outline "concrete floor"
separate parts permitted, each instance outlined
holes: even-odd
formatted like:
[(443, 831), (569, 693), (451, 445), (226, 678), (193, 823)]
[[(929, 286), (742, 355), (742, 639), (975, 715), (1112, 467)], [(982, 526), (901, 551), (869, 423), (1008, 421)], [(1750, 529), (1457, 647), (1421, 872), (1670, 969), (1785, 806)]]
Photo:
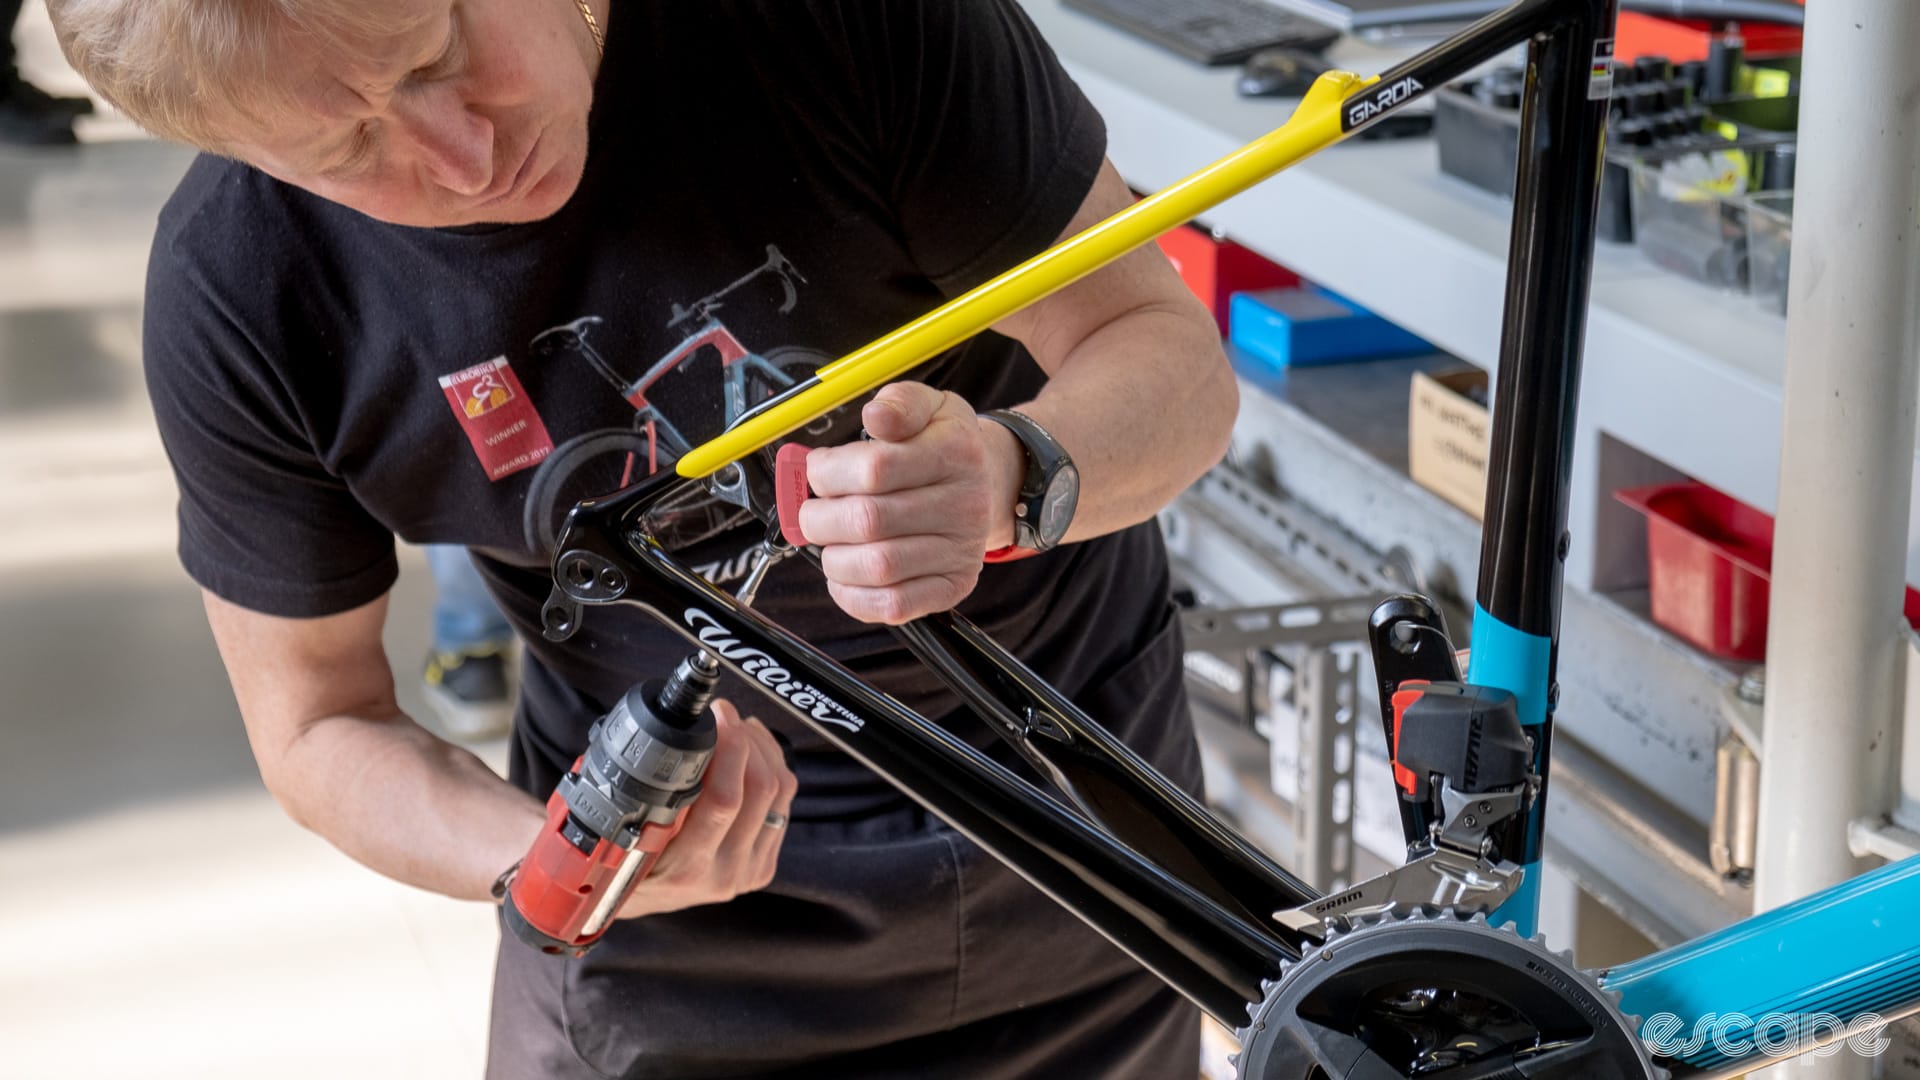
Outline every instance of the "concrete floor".
[[(31, 152), (0, 148), (0, 1078), (40, 1078), (479, 1077), (495, 931), (490, 908), (443, 899), (378, 878), (287, 821), (261, 786), (193, 585), (174, 561), (173, 488), (139, 378), (139, 297), (154, 216), (190, 155), (137, 137), (123, 121), (92, 121), (78, 150)], [(387, 640), (405, 706), (418, 711), (417, 662), (425, 650), (430, 581), (416, 552), (406, 552)], [(73, 88), (37, 4), (22, 22), (23, 65), (48, 88)], [(499, 768), (505, 744), (476, 748)]]

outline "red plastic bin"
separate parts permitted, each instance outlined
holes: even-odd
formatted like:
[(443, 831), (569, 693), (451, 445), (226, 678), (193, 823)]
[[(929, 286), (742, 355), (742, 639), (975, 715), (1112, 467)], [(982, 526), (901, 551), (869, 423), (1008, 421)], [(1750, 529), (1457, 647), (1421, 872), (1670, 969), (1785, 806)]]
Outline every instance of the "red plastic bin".
[[(1745, 661), (1765, 660), (1774, 520), (1770, 516), (1702, 483), (1685, 482), (1621, 490), (1615, 497), (1647, 516), (1651, 614), (1654, 621), (1716, 656)], [(1920, 618), (1920, 591), (1907, 588), (1904, 609), (1910, 623)]]
[[(1223, 339), (1229, 333), (1230, 305), (1233, 294), (1273, 288), (1289, 288), (1304, 284), (1297, 274), (1232, 241), (1217, 237), (1210, 231), (1192, 222), (1177, 227), (1158, 238), (1157, 244), (1190, 289), (1207, 307), (1214, 316)], [(1144, 194), (1134, 191), (1135, 202), (1145, 198)]]
[(1216, 239), (1211, 233), (1187, 224), (1161, 236), (1157, 243), (1189, 287), (1210, 309), (1223, 336), (1228, 333), (1231, 298), (1235, 293), (1300, 285), (1300, 278), (1291, 271), (1230, 240)]

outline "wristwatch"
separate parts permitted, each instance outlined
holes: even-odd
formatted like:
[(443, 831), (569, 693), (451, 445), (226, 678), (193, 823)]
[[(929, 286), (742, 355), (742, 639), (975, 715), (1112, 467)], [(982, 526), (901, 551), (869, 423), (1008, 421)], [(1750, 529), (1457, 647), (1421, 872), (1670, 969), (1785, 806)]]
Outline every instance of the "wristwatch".
[(1032, 418), (1011, 409), (1000, 409), (979, 414), (982, 418), (1000, 424), (1012, 432), (1024, 448), (1027, 468), (1014, 510), (1015, 539), (1013, 545), (985, 554), (988, 562), (1004, 561), (1046, 551), (1058, 545), (1068, 530), (1076, 509), (1080, 486), (1078, 470), (1060, 444)]

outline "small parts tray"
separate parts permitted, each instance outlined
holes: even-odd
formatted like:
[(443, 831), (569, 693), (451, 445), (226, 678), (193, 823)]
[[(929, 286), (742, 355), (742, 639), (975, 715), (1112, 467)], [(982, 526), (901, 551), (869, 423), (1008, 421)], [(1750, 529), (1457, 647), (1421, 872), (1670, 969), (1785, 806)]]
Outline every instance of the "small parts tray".
[[(1729, 659), (1758, 662), (1765, 659), (1774, 524), (1772, 517), (1699, 482), (1686, 482), (1620, 490), (1615, 498), (1646, 515), (1652, 616), (1655, 622), (1714, 655)], [(1920, 590), (1906, 590), (1904, 610), (1910, 623), (1920, 616)]]
[(1765, 653), (1773, 522), (1767, 515), (1700, 483), (1679, 483), (1619, 491), (1616, 498), (1646, 515), (1652, 616), (1656, 622), (1712, 654), (1733, 659), (1760, 661)]

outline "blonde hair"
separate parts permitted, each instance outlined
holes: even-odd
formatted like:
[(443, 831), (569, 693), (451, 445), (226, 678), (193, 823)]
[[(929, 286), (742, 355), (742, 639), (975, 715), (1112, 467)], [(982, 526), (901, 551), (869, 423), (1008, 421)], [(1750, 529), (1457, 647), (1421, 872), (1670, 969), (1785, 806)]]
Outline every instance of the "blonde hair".
[(287, 49), (345, 49), (355, 41), (379, 40), (403, 34), (420, 25), (425, 13), (387, 0), (47, 0), (47, 6), (68, 62), (106, 99), (154, 135), (226, 154), (237, 124), (266, 124), (277, 112), (294, 106), (294, 92), (275, 65)]

